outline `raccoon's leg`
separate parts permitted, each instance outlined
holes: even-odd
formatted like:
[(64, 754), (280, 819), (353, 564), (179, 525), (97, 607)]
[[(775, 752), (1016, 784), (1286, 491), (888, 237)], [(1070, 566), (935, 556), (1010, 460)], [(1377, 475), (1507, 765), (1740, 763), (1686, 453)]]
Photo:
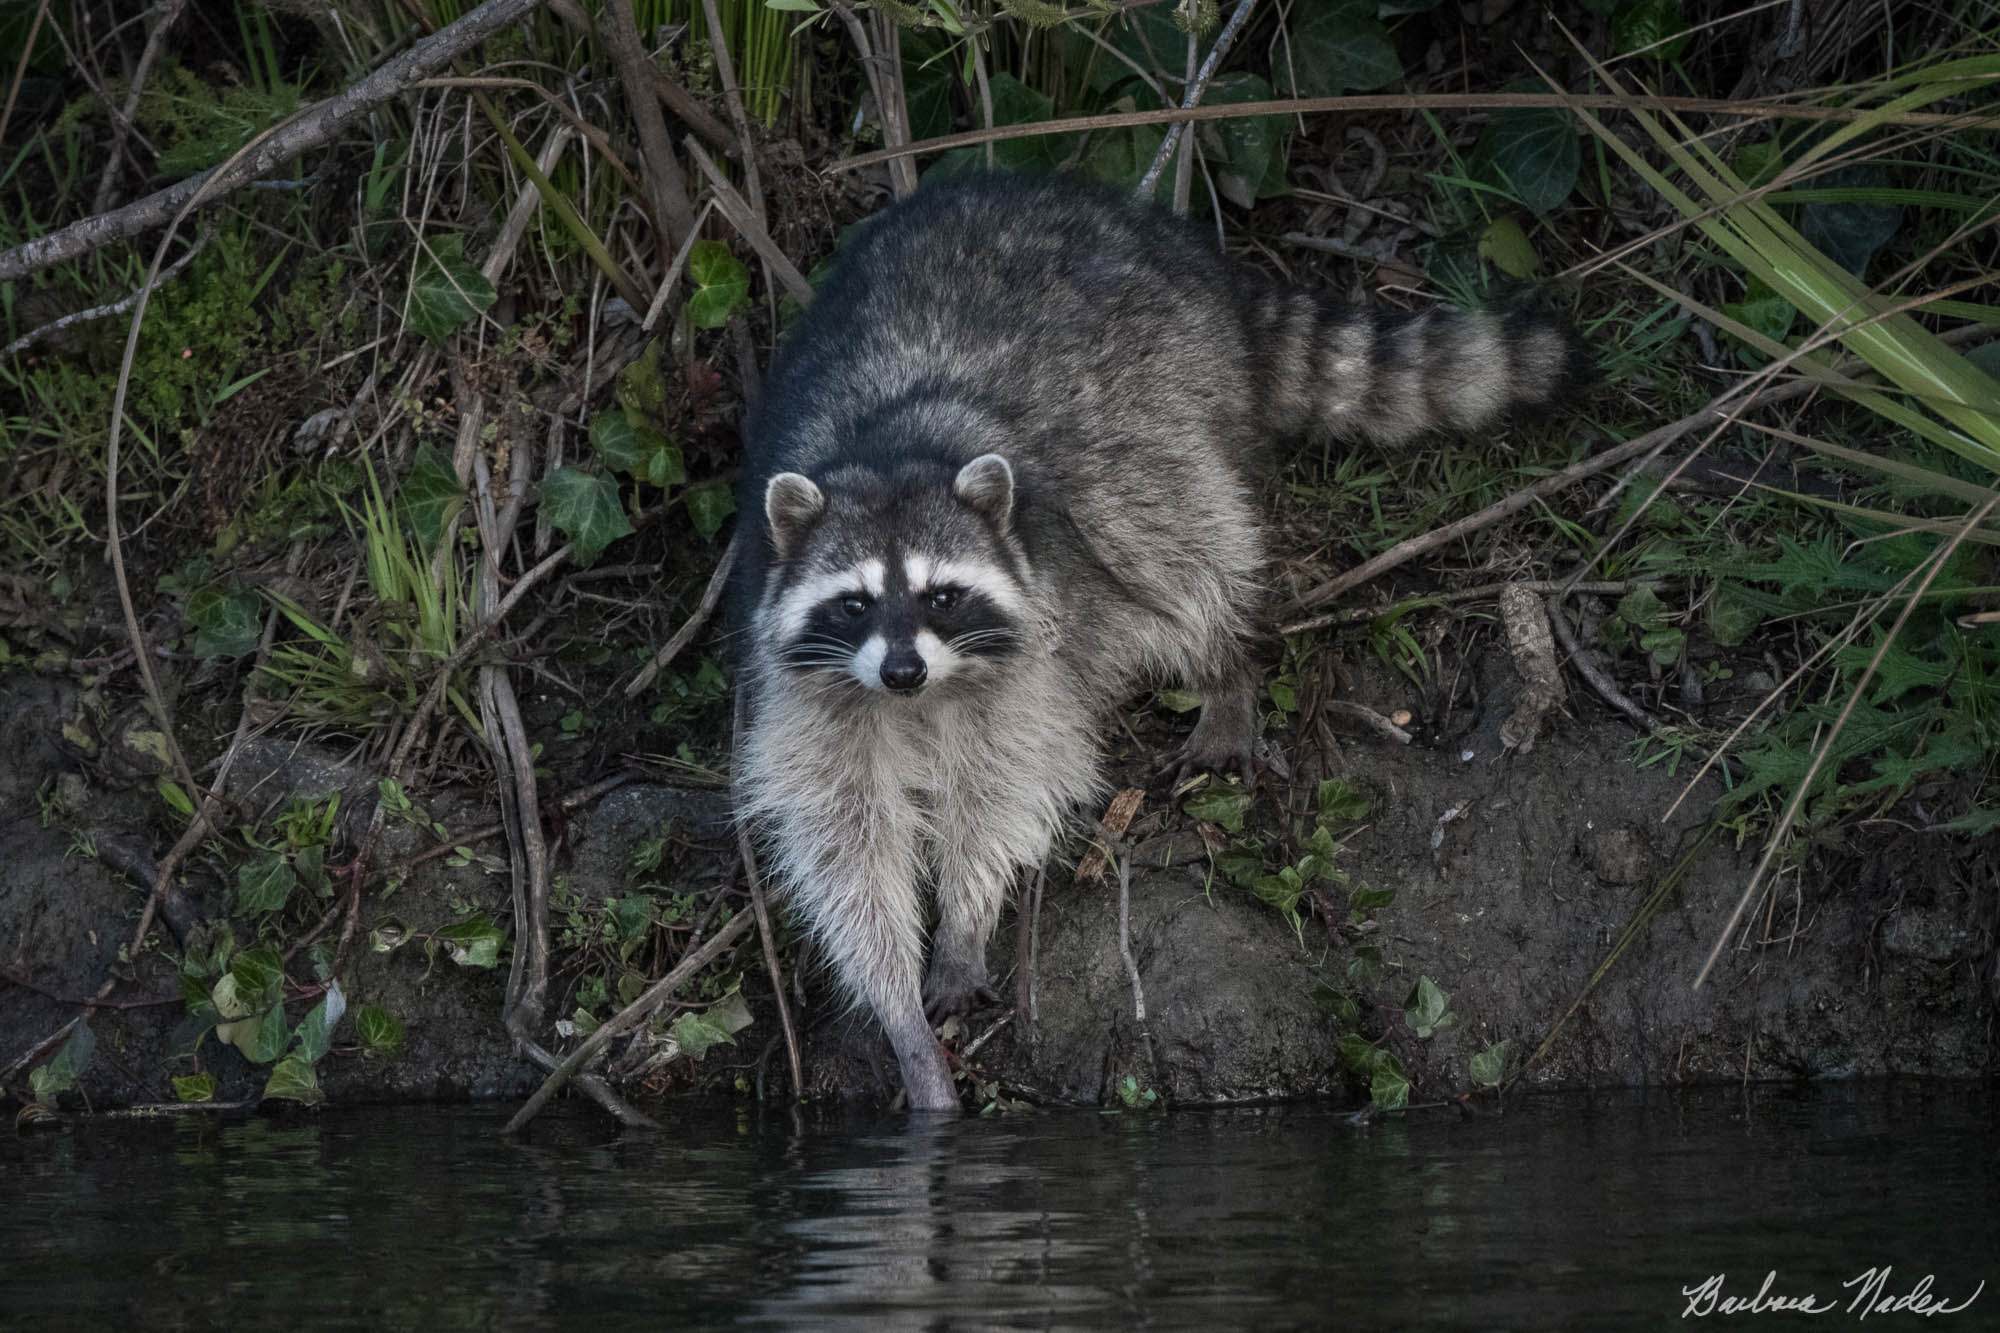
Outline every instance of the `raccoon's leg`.
[(921, 994), (923, 916), (913, 856), (883, 854), (894, 837), (882, 837), (868, 847), (876, 854), (832, 861), (821, 856), (811, 870), (794, 878), (800, 887), (795, 899), (843, 984), (870, 1005), (895, 1051), (911, 1110), (956, 1113), (961, 1107), (942, 1050), (926, 1018)]
[(1220, 773), (1235, 768), (1250, 786), (1266, 771), (1282, 779), (1289, 777), (1288, 767), (1279, 752), (1262, 742), (1258, 734), (1256, 701), (1259, 677), (1241, 647), (1235, 647), (1195, 685), (1203, 700), (1200, 716), (1189, 738), (1170, 758), (1176, 788), (1193, 774), (1204, 769)]
[(1013, 877), (1013, 858), (976, 860), (963, 849), (948, 857), (940, 870), (938, 890), (939, 921), (924, 989), (925, 1013), (933, 1020), (974, 1008), (977, 1002), (993, 1003), (998, 998), (990, 983), (985, 953)]

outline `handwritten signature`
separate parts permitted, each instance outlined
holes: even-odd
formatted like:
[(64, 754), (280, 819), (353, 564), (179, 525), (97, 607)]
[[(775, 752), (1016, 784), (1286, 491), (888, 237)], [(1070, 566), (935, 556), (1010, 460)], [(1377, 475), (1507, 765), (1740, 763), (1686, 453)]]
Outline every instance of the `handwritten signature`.
[(1985, 1289), (1983, 1279), (1969, 1296), (1954, 1305), (1949, 1297), (1931, 1292), (1935, 1276), (1926, 1274), (1905, 1292), (1893, 1293), (1889, 1290), (1892, 1267), (1869, 1268), (1840, 1285), (1854, 1293), (1844, 1303), (1837, 1298), (1821, 1298), (1817, 1293), (1779, 1294), (1773, 1290), (1777, 1282), (1776, 1270), (1768, 1271), (1756, 1294), (1748, 1297), (1725, 1295), (1726, 1274), (1713, 1274), (1695, 1286), (1681, 1289), (1688, 1303), (1681, 1318), (1786, 1312), (1818, 1315), (1843, 1311), (1864, 1320), (1871, 1315), (1907, 1314), (1927, 1316), (1957, 1314), (1971, 1306)]

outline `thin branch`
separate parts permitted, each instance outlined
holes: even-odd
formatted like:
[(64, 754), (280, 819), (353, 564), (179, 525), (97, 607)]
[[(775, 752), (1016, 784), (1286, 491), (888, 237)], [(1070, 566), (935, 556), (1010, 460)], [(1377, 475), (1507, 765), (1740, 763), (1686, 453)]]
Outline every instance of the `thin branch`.
[[(140, 293), (136, 291), (117, 301), (69, 314), (29, 331), (0, 349), (0, 360), (26, 350), (42, 340), (75, 325), (125, 313), (137, 303)], [(160, 274), (153, 284), (156, 289), (179, 274), (205, 247), (211, 233), (205, 230), (184, 254)]]
[(517, 24), (543, 0), (490, 0), (391, 59), (341, 93), (307, 107), (256, 140), (220, 166), (110, 212), (86, 218), (0, 254), (0, 281), (9, 281), (169, 223), (192, 206), (206, 205), (267, 175), (304, 152), (325, 145), (352, 123), (494, 34)]
[[(1185, 92), (1180, 109), (1183, 113), (1195, 110), (1213, 75), (1239, 35), (1255, 5), (1256, 0), (1240, 0)], [(1167, 163), (1173, 155), (1189, 123), (1187, 119), (1174, 119), (1135, 193), (1141, 200), (1150, 200)], [(1184, 188), (1177, 184), (1176, 199), (1184, 198)], [(1181, 181), (1186, 179), (1184, 166)]]
[(716, 0), (702, 0), (710, 36), (710, 47), (727, 109), (736, 128), (745, 174), (747, 197), (754, 216), (761, 227), (764, 222), (763, 199), (753, 136), (734, 68), (726, 33)]
[(667, 643), (623, 691), (628, 699), (635, 697), (649, 687), (657, 676), (697, 635), (713, 614), (720, 600), (736, 558), (739, 537), (733, 534), (695, 609)]
[[(961, 132), (860, 154), (835, 161), (822, 169), (829, 174), (995, 141), (1162, 124), (1233, 119), (1240, 117), (1393, 111), (1448, 112), (1524, 108), (1623, 110), (1633, 108), (1738, 116), (1753, 120), (1792, 120), (1846, 123), (1879, 114), (1867, 109), (1686, 97), (1494, 93), (1490, 94), (1382, 94), (1275, 100), (1080, 116)], [(1959, 130), (2000, 127), (2000, 117), (1989, 113), (1912, 113), (1880, 114), (1880, 123), (1894, 125), (1933, 125)]]
[(739, 824), (738, 833), (740, 854), (758, 928), (761, 947), (771, 984), (789, 1060), (794, 1100), (804, 1099), (804, 1086), (800, 1047), (786, 997), (784, 979), (779, 961), (775, 937), (757, 864), (747, 827)]
[(38, 7), (17, 61), (4, 106), (0, 104), (0, 143), (4, 143), (14, 107), (25, 78), (25, 74), (50, 7), (50, 0), (40, 0)]
[[(739, 151), (727, 128), (719, 121), (690, 93), (655, 62), (650, 62), (652, 73), (652, 85), (658, 100), (666, 109), (716, 149), (732, 157)], [(548, 9), (580, 36), (592, 37), (597, 34), (591, 20), (573, 0), (546, 0)]]
[(690, 137), (683, 141), (713, 193), (718, 208), (735, 229), (770, 267), (773, 274), (792, 296), (802, 304), (809, 304), (814, 294), (809, 282), (771, 238), (753, 208), (726, 178), (705, 151)]
[(1556, 639), (1566, 655), (1567, 661), (1604, 701), (1622, 714), (1643, 732), (1650, 734), (1659, 730), (1660, 723), (1641, 706), (1620, 691), (1615, 683), (1582, 648), (1561, 606), (1563, 592), (1559, 590), (1546, 598), (1548, 618)]
[(739, 912), (700, 948), (683, 958), (681, 962), (628, 1006), (594, 1030), (551, 1074), (502, 1130), (507, 1134), (519, 1133), (538, 1114), (556, 1092), (594, 1059), (613, 1038), (642, 1022), (670, 998), (676, 990), (735, 943), (752, 925), (755, 913)]
[(639, 144), (647, 196), (653, 212), (661, 264), (669, 263), (676, 248), (693, 228), (693, 214), (686, 177), (673, 150), (651, 76), (654, 64), (639, 35), (634, 14), (634, 0), (608, 0), (602, 22), (603, 38), (619, 71), (628, 111), (634, 123)]
[(1452, 604), (1496, 597), (1507, 588), (1516, 587), (1543, 594), (1559, 591), (1587, 595), (1622, 595), (1641, 585), (1652, 586), (1653, 580), (1598, 581), (1572, 584), (1567, 580), (1550, 580), (1521, 580), (1493, 583), (1448, 592), (1415, 594), (1389, 607), (1357, 607), (1322, 614), (1279, 626), (1278, 634), (1288, 636), (1331, 627), (1369, 622), (1403, 607)]
[(162, 0), (161, 12), (150, 34), (132, 76), (124, 104), (112, 119), (112, 138), (92, 206), (93, 213), (102, 213), (109, 206), (136, 112), (152, 69), (164, 48), (165, 39), (186, 7), (186, 0)]
[(1365, 705), (1353, 701), (1323, 700), (1319, 705), (1320, 709), (1361, 723), (1383, 738), (1404, 745), (1412, 744), (1413, 738), (1411, 734), (1388, 717)]

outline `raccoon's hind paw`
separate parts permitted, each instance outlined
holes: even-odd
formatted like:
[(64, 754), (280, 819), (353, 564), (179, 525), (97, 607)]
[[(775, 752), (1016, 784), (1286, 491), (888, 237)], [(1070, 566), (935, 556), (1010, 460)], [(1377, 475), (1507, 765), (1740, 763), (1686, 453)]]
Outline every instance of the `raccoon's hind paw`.
[(1291, 776), (1289, 766), (1279, 749), (1267, 740), (1243, 733), (1204, 736), (1204, 728), (1198, 723), (1194, 733), (1167, 759), (1166, 770), (1172, 773), (1172, 787), (1176, 792), (1191, 778), (1204, 771), (1221, 775), (1233, 771), (1240, 774), (1246, 787), (1254, 789), (1261, 777), (1268, 774), (1285, 783)]
[(926, 980), (924, 998), (926, 1016), (933, 1024), (953, 1015), (965, 1014), (984, 1005), (998, 1004), (999, 995), (990, 984), (983, 967), (977, 969), (952, 967), (941, 963), (933, 966)]

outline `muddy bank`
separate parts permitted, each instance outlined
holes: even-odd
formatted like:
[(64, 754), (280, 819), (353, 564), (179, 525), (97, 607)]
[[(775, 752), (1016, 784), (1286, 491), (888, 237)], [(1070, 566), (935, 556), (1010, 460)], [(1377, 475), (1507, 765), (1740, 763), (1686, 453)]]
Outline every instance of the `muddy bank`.
[[(1032, 1017), (1000, 1008), (970, 1016), (951, 1036), (985, 1086), (1037, 1101), (1095, 1103), (1115, 1098), (1124, 1080), (1183, 1104), (1359, 1091), (1340, 1041), (1357, 1034), (1395, 1053), (1420, 1098), (1472, 1089), (1474, 1056), (1504, 1041), (1515, 1068), (1563, 1018), (1665, 873), (1674, 886), (1525, 1077), (1540, 1087), (1905, 1074), (1972, 1077), (1992, 1071), (1991, 913), (1968, 888), (1916, 871), (1843, 884), (1789, 877), (1751, 936), (1775, 942), (1728, 955), (1713, 985), (1694, 993), (1688, 985), (1749, 872), (1750, 856), (1719, 835), (1700, 843), (1706, 801), (1699, 795), (1659, 822), (1686, 778), (1631, 766), (1627, 731), (1568, 720), (1529, 753), (1503, 752), (1489, 724), (1447, 744), (1403, 746), (1346, 737), (1323, 769), (1301, 761), (1299, 778), (1341, 777), (1370, 800), (1339, 861), (1351, 883), (1395, 891), (1394, 901), (1335, 931), (1310, 914), (1300, 929), (1214, 871), (1200, 827), (1154, 788), (1132, 827), (1130, 934), (1148, 1012), (1142, 1033), (1119, 943), (1116, 877), (1074, 882), (1081, 841), (1049, 875), (1036, 935)], [(202, 1026), (187, 1020), (175, 961), (184, 932), (232, 912), (235, 868), (224, 854), (193, 857), (165, 921), (136, 960), (120, 960), (144, 899), (141, 876), (173, 840), (143, 754), (114, 761), (118, 731), (68, 685), (17, 675), (0, 688), (0, 849), (0, 1060), (10, 1067), (113, 974), (122, 980), (94, 1021), (99, 1051), (80, 1088), (94, 1107), (173, 1100), (169, 1076), (190, 1072)], [(343, 1029), (319, 1071), (327, 1097), (343, 1103), (519, 1096), (538, 1076), (509, 1050), (498, 1019), (507, 966), (459, 965), (436, 932), (481, 915), (512, 934), (505, 842), (409, 863), (437, 842), (430, 825), (473, 831), (498, 817), (477, 789), (418, 792), (419, 814), (390, 820), (380, 862), (402, 865), (393, 891), (371, 893), (344, 986), (350, 1012), (369, 1004), (398, 1016), (406, 1037), (393, 1053), (368, 1053)], [(721, 794), (635, 780), (558, 822), (557, 953), (550, 1019), (572, 1013), (579, 974), (609, 946), (592, 933), (606, 903), (640, 892), (695, 907), (651, 947), (684, 943), (742, 906), (724, 887), (731, 867)], [(266, 816), (298, 798), (343, 797), (329, 865), (354, 841), (377, 797), (376, 776), (324, 749), (266, 737), (247, 747), (228, 784), (243, 809)], [(770, 989), (753, 942), (733, 965), (754, 1021), (698, 1063), (652, 1046), (623, 1061), (645, 1091), (784, 1086)], [(867, 1019), (843, 1011), (807, 958), (800, 983), (809, 1091), (818, 1096), (883, 1096), (894, 1068)], [(222, 1101), (255, 1096), (268, 1072), (210, 1036), (198, 1051)], [(1445, 993), (1453, 1021), (1420, 1038), (1402, 1011), (1420, 977)], [(1007, 1006), (1023, 996), (1014, 921), (1003, 921), (991, 960)], [(325, 955), (307, 948), (286, 962), (303, 1014)], [(641, 951), (624, 966), (654, 976), (671, 960)], [(1264, 797), (1249, 818), (1275, 823), (1274, 797)], [(318, 898), (299, 907), (298, 922), (321, 915)]]

